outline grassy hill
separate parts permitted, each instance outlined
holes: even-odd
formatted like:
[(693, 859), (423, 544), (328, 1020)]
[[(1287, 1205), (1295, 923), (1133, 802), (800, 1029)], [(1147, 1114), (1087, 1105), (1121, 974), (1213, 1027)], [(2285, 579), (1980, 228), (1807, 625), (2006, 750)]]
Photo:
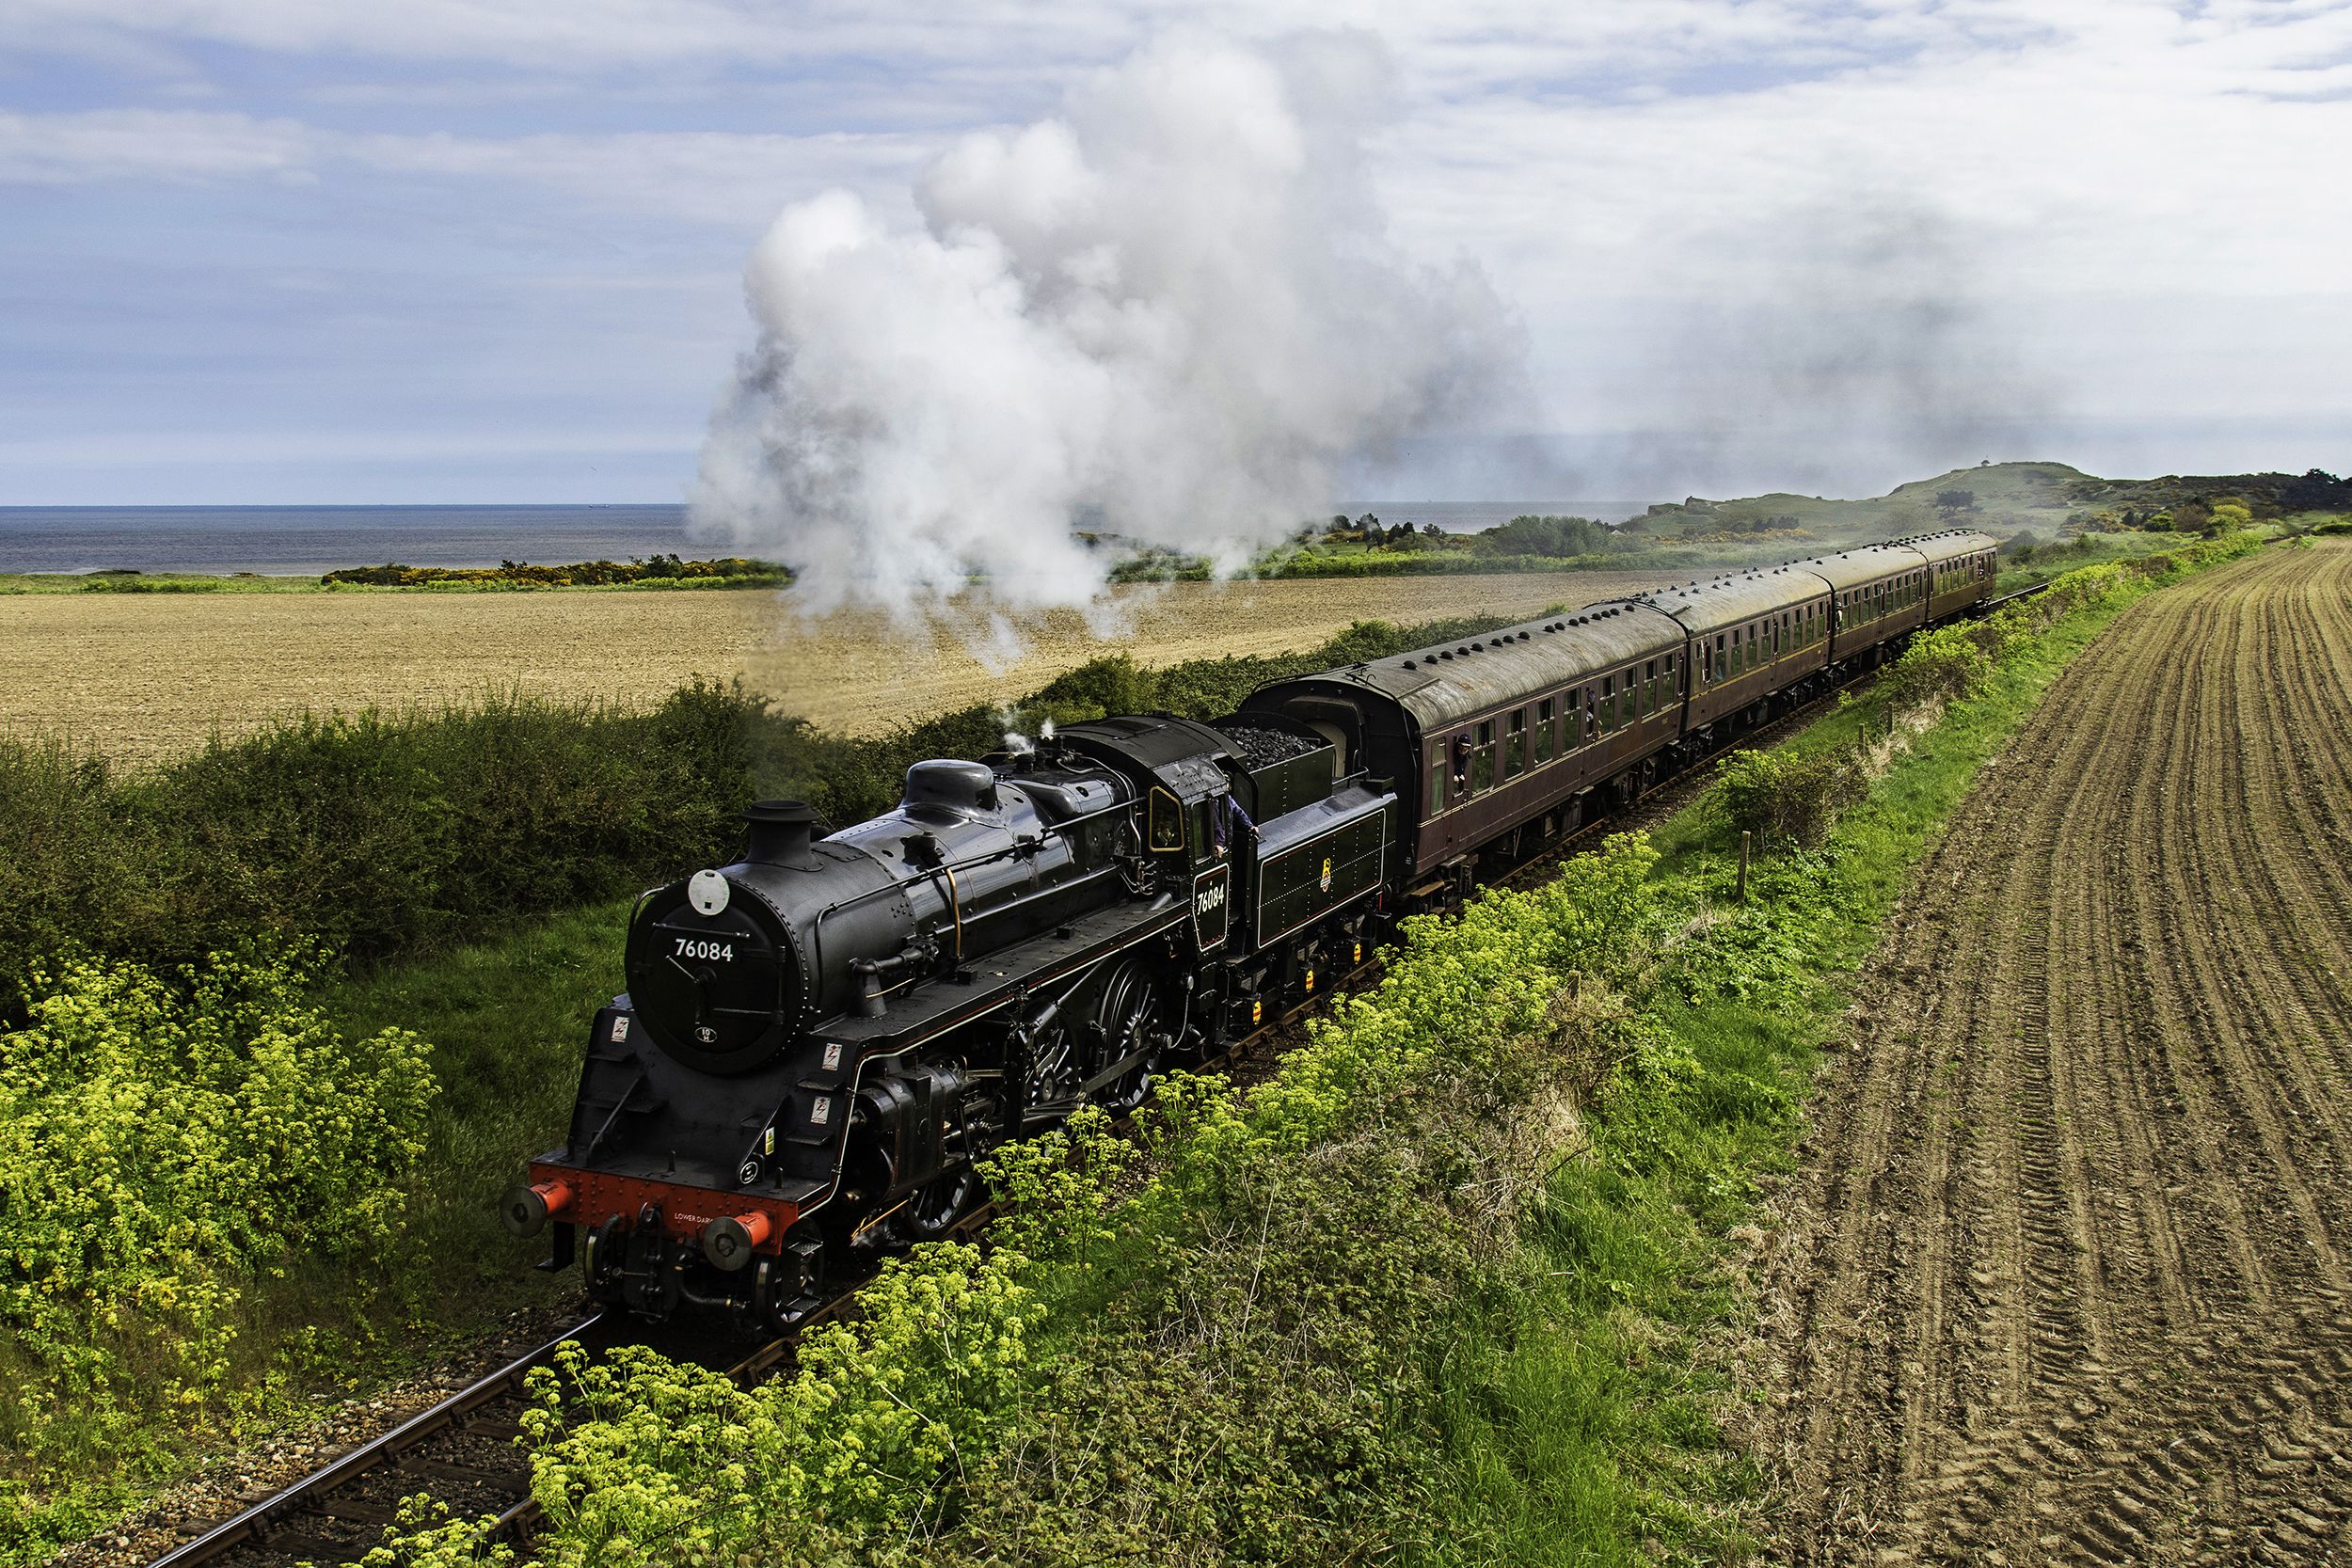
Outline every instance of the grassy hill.
[(1688, 499), (1677, 505), (1654, 506), (1639, 523), (1641, 530), (1661, 539), (1712, 540), (1720, 537), (1795, 529), (1832, 545), (1869, 542), (1956, 526), (1977, 527), (2006, 534), (2023, 531), (2054, 534), (2079, 507), (2073, 495), (2076, 484), (2105, 483), (2060, 463), (2020, 462), (1980, 466), (1903, 484), (1883, 497), (1849, 499), (1780, 493), (1730, 500)]
[(1899, 485), (1883, 497), (1847, 499), (1778, 493), (1729, 501), (1690, 498), (1680, 504), (1655, 506), (1633, 526), (1661, 543), (1724, 543), (1794, 531), (1834, 546), (1865, 543), (1955, 526), (1977, 527), (2007, 537), (2029, 532), (2041, 538), (2136, 530), (2196, 531), (2209, 523), (2215, 504), (2243, 504), (2256, 521), (2352, 510), (2352, 483), (2315, 470), (2301, 476), (2273, 473), (2117, 480), (2090, 475), (2060, 462), (1983, 464)]

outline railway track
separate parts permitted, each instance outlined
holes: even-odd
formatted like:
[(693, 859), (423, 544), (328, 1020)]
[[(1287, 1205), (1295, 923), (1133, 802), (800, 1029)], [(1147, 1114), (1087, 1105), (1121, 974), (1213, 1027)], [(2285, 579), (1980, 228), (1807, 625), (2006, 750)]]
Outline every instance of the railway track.
[(558, 1346), (571, 1339), (593, 1345), (609, 1320), (602, 1314), (588, 1316), (510, 1363), (155, 1560), (154, 1568), (190, 1568), (213, 1563), (342, 1562), (364, 1555), (394, 1519), (402, 1497), (428, 1490), (476, 1514), (497, 1513), (502, 1535), (525, 1525), (531, 1510), (528, 1469), (512, 1451), (530, 1371), (552, 1364)]
[[(405, 1498), (422, 1493), (449, 1505), (453, 1517), (496, 1516), (495, 1538), (527, 1542), (543, 1521), (530, 1489), (529, 1463), (515, 1449), (530, 1371), (553, 1365), (559, 1346), (575, 1339), (596, 1355), (627, 1344), (647, 1343), (749, 1382), (788, 1367), (801, 1334), (849, 1315), (868, 1276), (861, 1276), (788, 1334), (756, 1341), (679, 1340), (675, 1330), (628, 1320), (616, 1311), (588, 1315), (513, 1361), (152, 1560), (150, 1568), (192, 1568), (230, 1562), (244, 1568), (353, 1562), (381, 1542)], [(1694, 800), (1708, 778), (1703, 758), (1548, 846), (1489, 883), (1518, 884), (1536, 879), (1604, 834), (1649, 826)], [(1244, 1037), (1203, 1066), (1230, 1070), (1273, 1052), (1301, 1020), (1382, 972), (1375, 955)], [(1770, 745), (1789, 736), (1878, 672), (1864, 670), (1716, 748)], [(965, 1238), (983, 1232), (996, 1209), (991, 1202), (968, 1213), (950, 1234)], [(1979, 615), (2043, 591), (2039, 584), (1985, 602)]]

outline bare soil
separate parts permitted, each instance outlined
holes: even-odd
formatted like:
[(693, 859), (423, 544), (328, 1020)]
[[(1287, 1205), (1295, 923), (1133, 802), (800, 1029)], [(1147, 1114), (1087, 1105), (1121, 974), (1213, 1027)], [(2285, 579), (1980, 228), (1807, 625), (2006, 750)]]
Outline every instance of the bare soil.
[(0, 596), (0, 732), (56, 734), (134, 760), (157, 760), (294, 713), (435, 707), (497, 691), (649, 703), (694, 675), (745, 681), (826, 729), (862, 736), (977, 702), (1015, 700), (1088, 659), (1119, 651), (1153, 665), (1224, 654), (1274, 654), (1314, 646), (1358, 619), (1412, 622), (1483, 613), (1533, 616), (1553, 603), (1581, 605), (1652, 584), (1654, 577), (1581, 573), (1177, 584), (1120, 591), (1107, 622), (1059, 612), (1017, 623), (1018, 654), (992, 657), (985, 608), (972, 605), (956, 622), (911, 630), (878, 616), (847, 614), (808, 622), (773, 592), (538, 594), (70, 594)]
[(2352, 1563), (2352, 544), (2310, 551), (2275, 549), (2141, 601), (2074, 662), (2003, 759), (1984, 775), (1925, 863), (1862, 987), (1851, 1041), (1822, 1087), (1780, 1256), (1772, 1441), (1791, 1485), (1777, 1554), (1792, 1563)]

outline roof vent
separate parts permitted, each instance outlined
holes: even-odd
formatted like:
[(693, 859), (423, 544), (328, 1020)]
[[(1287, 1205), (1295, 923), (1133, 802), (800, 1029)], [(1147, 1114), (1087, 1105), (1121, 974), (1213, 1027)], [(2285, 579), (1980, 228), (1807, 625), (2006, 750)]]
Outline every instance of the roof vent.
[(1416, 670), (1417, 665), (1415, 660), (1408, 658), (1403, 662), (1402, 669), (1408, 671)]
[(1438, 657), (1447, 660), (1451, 660), (1455, 657), (1453, 652), (1441, 650)]

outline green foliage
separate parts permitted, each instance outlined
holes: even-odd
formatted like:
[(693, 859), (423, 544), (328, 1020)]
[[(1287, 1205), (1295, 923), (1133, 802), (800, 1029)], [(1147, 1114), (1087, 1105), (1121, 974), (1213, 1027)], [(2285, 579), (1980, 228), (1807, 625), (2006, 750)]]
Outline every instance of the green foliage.
[(308, 974), (296, 957), (215, 954), (175, 985), (130, 963), (75, 963), (33, 982), (26, 1023), (0, 1033), (0, 1317), (19, 1373), (0, 1399), (8, 1449), (44, 1470), (89, 1461), (91, 1446), (117, 1438), (136, 1417), (161, 1409), (194, 1418), (225, 1374), (244, 1281), (295, 1254), (359, 1269), (393, 1236), (423, 1144), (421, 1129), (437, 1090), (421, 1039), (398, 1029), (349, 1042), (302, 1000)]
[(1917, 707), (1965, 697), (1979, 688), (1992, 673), (1992, 657), (1964, 625), (1940, 626), (1915, 635), (1883, 682), (1899, 707)]
[[(620, 1566), (739, 1560), (832, 1561), (854, 1542), (899, 1538), (935, 1523), (945, 1498), (967, 1482), (971, 1463), (998, 1446), (1030, 1370), (1027, 1336), (1041, 1310), (1018, 1279), (1024, 1261), (1010, 1251), (941, 1243), (890, 1262), (865, 1293), (858, 1322), (827, 1325), (803, 1342), (794, 1374), (744, 1391), (723, 1376), (632, 1346), (597, 1361), (567, 1346), (555, 1371), (532, 1375), (537, 1406), (523, 1420), (535, 1446), (533, 1493), (549, 1519), (538, 1551), (548, 1564)], [(392, 1543), (369, 1558), (372, 1568), (450, 1560), (427, 1553), (471, 1550), (469, 1535), (443, 1523), (425, 1543)]]
[(1731, 834), (1748, 831), (1760, 843), (1819, 844), (1839, 810), (1858, 795), (1868, 780), (1857, 748), (1851, 746), (1815, 752), (1739, 750), (1718, 764), (1716, 786), (1710, 796)]
[(1479, 536), (1479, 548), (1491, 554), (1507, 556), (1570, 557), (1598, 554), (1613, 546), (1616, 537), (1602, 522), (1578, 516), (1525, 515), (1487, 530)]

